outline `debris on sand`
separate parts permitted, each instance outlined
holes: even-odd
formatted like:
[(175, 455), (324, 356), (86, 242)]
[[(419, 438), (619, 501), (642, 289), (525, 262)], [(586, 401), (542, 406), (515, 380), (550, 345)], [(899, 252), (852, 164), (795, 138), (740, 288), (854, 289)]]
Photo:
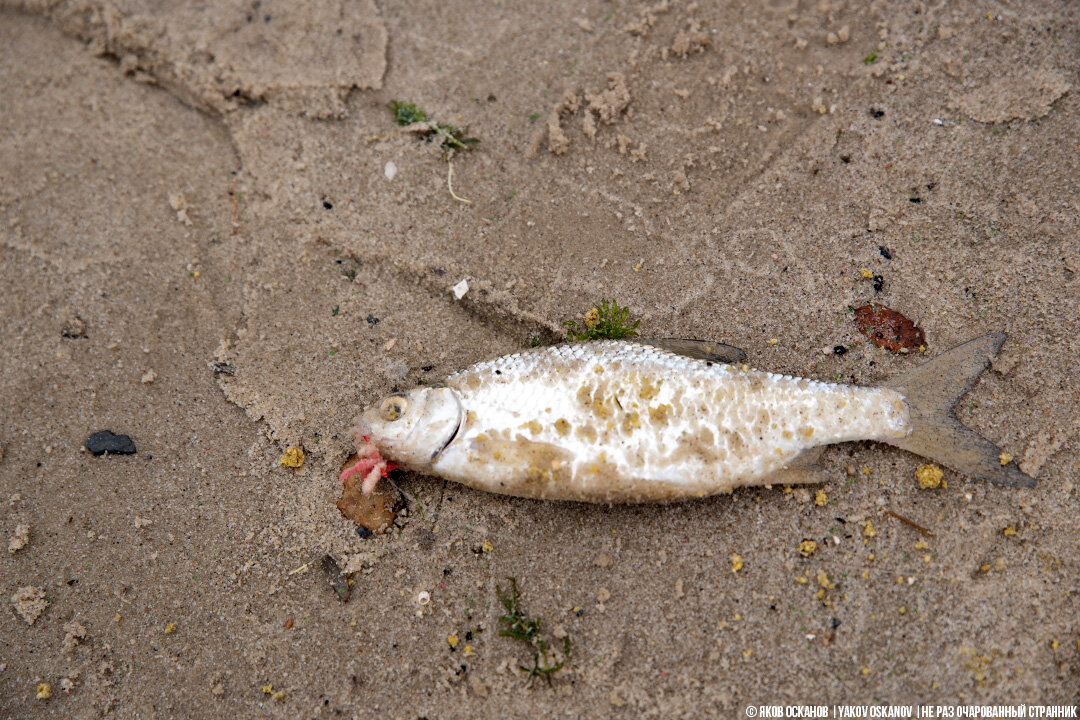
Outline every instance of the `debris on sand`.
[[(384, 483), (376, 486), (370, 494), (364, 495), (362, 491), (363, 474), (358, 473), (349, 476), (344, 482), (342, 493), (336, 504), (342, 516), (357, 523), (366, 533), (361, 533), (361, 537), (367, 537), (373, 532), (381, 532), (391, 527), (398, 511), (402, 505), (401, 495), (393, 488)], [(355, 454), (347, 460), (343, 470), (353, 465), (359, 457)]]
[(16, 610), (29, 625), (33, 625), (38, 618), (49, 606), (49, 601), (43, 589), (33, 586), (25, 586), (19, 588), (10, 599)]
[(137, 452), (134, 442), (128, 435), (118, 435), (108, 430), (102, 430), (89, 436), (85, 442), (86, 449), (94, 455), (99, 456), (104, 454), (117, 455), (129, 455)]
[(303, 466), (305, 459), (305, 455), (303, 449), (297, 446), (290, 446), (283, 453), (279, 460), (279, 464), (283, 467), (298, 469)]
[(873, 304), (857, 308), (854, 312), (854, 319), (860, 331), (872, 342), (876, 345), (897, 354), (905, 354), (915, 351), (926, 351), (926, 341), (922, 330), (912, 321), (900, 313), (882, 305)]
[(62, 652), (65, 654), (71, 654), (77, 646), (87, 637), (87, 630), (82, 624), (76, 621), (69, 621), (62, 626), (65, 633), (62, 644)]
[(9, 541), (8, 549), (10, 554), (14, 554), (28, 545), (30, 528), (29, 524), (19, 524), (16, 528), (15, 533)]
[(932, 464), (920, 464), (915, 471), (915, 477), (921, 489), (935, 489), (941, 487), (944, 474), (942, 469), (936, 465)]
[(351, 594), (351, 573), (343, 573), (335, 560), (331, 555), (327, 554), (322, 559), (321, 566), (326, 576), (328, 582), (336, 597), (342, 602), (347, 602)]

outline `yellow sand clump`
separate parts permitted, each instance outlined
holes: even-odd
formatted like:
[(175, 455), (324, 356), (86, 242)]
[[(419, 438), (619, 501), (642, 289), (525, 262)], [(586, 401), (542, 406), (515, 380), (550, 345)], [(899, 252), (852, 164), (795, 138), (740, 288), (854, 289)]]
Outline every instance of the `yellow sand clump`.
[(942, 486), (943, 470), (939, 467), (933, 464), (920, 464), (915, 471), (915, 477), (919, 484), (920, 488), (927, 489), (933, 489)]
[(305, 458), (304, 452), (300, 447), (290, 446), (285, 451), (279, 460), (280, 465), (284, 467), (295, 468), (299, 468), (303, 465)]

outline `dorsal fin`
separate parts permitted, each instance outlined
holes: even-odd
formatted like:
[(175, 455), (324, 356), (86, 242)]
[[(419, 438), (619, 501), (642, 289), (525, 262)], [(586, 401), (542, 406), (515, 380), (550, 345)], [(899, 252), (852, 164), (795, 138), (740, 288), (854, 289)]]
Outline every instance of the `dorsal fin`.
[(744, 362), (747, 356), (744, 351), (736, 347), (718, 342), (679, 338), (630, 338), (629, 341), (647, 345), (691, 358), (726, 364), (734, 364)]

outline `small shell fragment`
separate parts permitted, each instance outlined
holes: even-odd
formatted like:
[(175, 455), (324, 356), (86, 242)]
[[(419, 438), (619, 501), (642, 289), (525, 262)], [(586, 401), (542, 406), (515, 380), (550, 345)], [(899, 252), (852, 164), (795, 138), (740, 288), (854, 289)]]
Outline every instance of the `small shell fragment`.
[(387, 161), (384, 168), (384, 175), (387, 180), (393, 180), (397, 173), (397, 169), (396, 164), (392, 161)]
[(469, 291), (469, 286), (466, 279), (463, 279), (451, 288), (454, 295), (455, 299), (459, 300)]

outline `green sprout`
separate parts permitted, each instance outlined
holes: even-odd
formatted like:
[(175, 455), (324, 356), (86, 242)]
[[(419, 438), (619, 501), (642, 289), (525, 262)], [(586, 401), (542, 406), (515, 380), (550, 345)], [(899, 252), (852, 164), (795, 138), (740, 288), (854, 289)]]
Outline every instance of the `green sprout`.
[(412, 103), (406, 103), (393, 100), (388, 104), (388, 108), (394, 113), (395, 120), (398, 125), (405, 126), (421, 122), (425, 122), (428, 118), (427, 113)]
[(426, 123), (426, 127), (421, 127), (416, 129), (417, 134), (429, 141), (438, 137), (442, 148), (447, 151), (452, 150), (467, 150), (470, 146), (480, 142), (477, 138), (467, 137), (468, 125), (461, 128), (448, 124), (429, 122), (429, 115), (415, 104), (394, 100), (389, 103), (388, 107), (394, 115), (395, 122), (402, 126), (409, 126)]
[(879, 50), (875, 49), (869, 53), (862, 61), (864, 65), (869, 65), (874, 63), (878, 58), (878, 51)]
[(563, 660), (553, 665), (546, 664), (548, 660), (548, 642), (541, 636), (541, 622), (539, 618), (528, 618), (520, 607), (520, 594), (514, 578), (509, 576), (510, 592), (506, 593), (496, 584), (496, 593), (507, 614), (499, 617), (500, 628), (499, 635), (521, 641), (531, 646), (533, 650), (533, 667), (519, 666), (520, 670), (526, 673), (529, 681), (537, 677), (544, 677), (550, 684), (552, 675), (564, 667), (570, 653), (570, 641), (568, 636), (563, 638)]
[(577, 323), (573, 321), (563, 322), (567, 329), (567, 340), (573, 342), (586, 340), (609, 339), (615, 340), (638, 336), (636, 330), (641, 320), (635, 320), (632, 325), (627, 323), (629, 312), (627, 307), (620, 308), (615, 300), (609, 304), (606, 300), (602, 300), (600, 305), (592, 308), (585, 314), (583, 325), (579, 327)]

